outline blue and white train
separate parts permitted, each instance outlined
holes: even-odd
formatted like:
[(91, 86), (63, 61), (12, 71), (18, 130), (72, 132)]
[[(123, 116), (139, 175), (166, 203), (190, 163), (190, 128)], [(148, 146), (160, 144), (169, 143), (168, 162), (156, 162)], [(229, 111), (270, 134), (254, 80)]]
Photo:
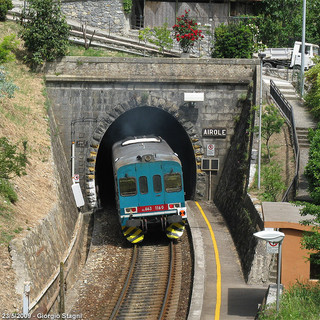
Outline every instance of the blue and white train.
[(112, 148), (113, 168), (115, 184), (115, 190), (119, 216), (122, 229), (124, 236), (132, 243), (139, 243), (144, 239), (144, 235), (147, 231), (150, 224), (161, 224), (163, 229), (166, 233), (167, 237), (174, 239), (181, 237), (184, 231), (187, 215), (185, 206), (185, 202), (182, 171), (181, 163), (177, 155), (162, 138), (155, 136), (140, 136), (123, 140), (114, 144)]

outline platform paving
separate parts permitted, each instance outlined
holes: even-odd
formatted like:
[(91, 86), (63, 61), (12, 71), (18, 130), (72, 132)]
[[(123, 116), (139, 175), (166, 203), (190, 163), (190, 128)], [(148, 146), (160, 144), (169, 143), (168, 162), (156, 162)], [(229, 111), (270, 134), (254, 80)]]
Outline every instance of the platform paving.
[(195, 263), (194, 288), (188, 320), (235, 320), (254, 319), (258, 311), (258, 307), (262, 302), (267, 290), (267, 285), (248, 285), (244, 280), (238, 256), (230, 234), (228, 229), (221, 214), (212, 202), (199, 202), (213, 230), (218, 249), (221, 268), (221, 301), (220, 316), (216, 318), (217, 281), (216, 258), (213, 245), (208, 227), (199, 210), (194, 202), (188, 201), (188, 220), (192, 233), (194, 245)]

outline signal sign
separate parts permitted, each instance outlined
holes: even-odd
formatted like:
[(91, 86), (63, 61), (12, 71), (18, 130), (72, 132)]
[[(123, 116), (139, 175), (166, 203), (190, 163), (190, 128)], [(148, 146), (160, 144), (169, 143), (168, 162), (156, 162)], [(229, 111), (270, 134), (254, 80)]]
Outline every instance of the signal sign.
[(278, 253), (279, 251), (279, 242), (273, 242), (267, 241), (267, 253)]
[(207, 147), (207, 156), (214, 156), (215, 154), (215, 145), (213, 144), (208, 144)]

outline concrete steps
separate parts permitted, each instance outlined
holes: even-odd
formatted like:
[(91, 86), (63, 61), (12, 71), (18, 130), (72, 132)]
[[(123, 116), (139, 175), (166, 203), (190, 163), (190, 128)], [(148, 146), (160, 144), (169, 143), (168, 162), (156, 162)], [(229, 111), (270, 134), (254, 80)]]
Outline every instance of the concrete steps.
[(306, 128), (297, 127), (296, 130), (298, 141), (299, 147), (302, 148), (308, 148), (309, 150), (310, 144), (308, 137), (308, 134), (309, 130), (310, 129)]

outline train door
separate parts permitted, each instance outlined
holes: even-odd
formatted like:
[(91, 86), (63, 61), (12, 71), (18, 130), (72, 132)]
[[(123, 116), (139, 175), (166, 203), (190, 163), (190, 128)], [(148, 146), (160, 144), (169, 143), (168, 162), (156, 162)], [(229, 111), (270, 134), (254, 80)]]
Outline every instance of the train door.
[(185, 204), (184, 193), (182, 173), (181, 166), (176, 162), (164, 162), (163, 165), (164, 191), (166, 203), (180, 203), (184, 208)]
[(126, 166), (119, 169), (118, 174), (118, 180), (119, 200), (120, 212), (124, 214), (124, 208), (131, 207), (138, 207), (138, 200), (139, 196), (138, 195), (136, 174), (134, 165), (129, 165), (131, 166)]
[[(164, 192), (162, 174), (162, 165), (159, 161), (146, 164), (146, 163), (136, 165), (137, 170), (136, 174), (137, 174), (138, 183), (139, 187), (139, 205), (142, 211), (144, 207), (162, 204), (164, 204)], [(149, 208), (145, 208), (146, 211)], [(152, 212), (154, 209), (152, 207)]]

